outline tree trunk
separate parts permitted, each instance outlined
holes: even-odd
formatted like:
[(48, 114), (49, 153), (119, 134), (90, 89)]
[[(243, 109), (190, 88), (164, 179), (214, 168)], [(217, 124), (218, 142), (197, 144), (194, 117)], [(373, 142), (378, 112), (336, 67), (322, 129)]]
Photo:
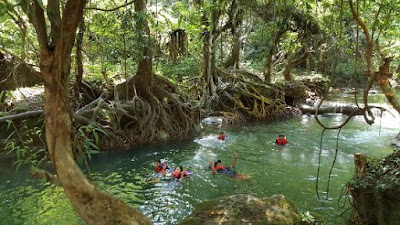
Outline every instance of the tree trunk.
[(239, 70), (240, 53), (241, 47), (241, 34), (240, 29), (243, 21), (242, 14), (243, 14), (242, 10), (237, 10), (237, 13), (232, 28), (233, 38), (233, 42), (231, 52), (231, 54), (229, 58), (226, 62), (224, 66), (225, 68), (234, 67)]
[(146, 14), (146, 2), (143, 0), (136, 0), (134, 4), (137, 17), (136, 24), (138, 32), (138, 43), (142, 43), (142, 55), (140, 58), (137, 69), (136, 78), (136, 86), (138, 93), (151, 102), (154, 97), (151, 92), (153, 85), (153, 81), (154, 79), (152, 71), (152, 55), (150, 39), (149, 40), (150, 34), (150, 29), (148, 25), (147, 20), (141, 14)]
[(102, 192), (90, 184), (74, 160), (74, 155), (71, 142), (72, 130), (72, 111), (69, 102), (69, 88), (68, 88), (71, 63), (71, 53), (78, 24), (82, 21), (83, 11), (86, 1), (84, 0), (70, 0), (65, 3), (63, 17), (61, 17), (58, 11), (61, 8), (58, 1), (49, 1), (47, 13), (53, 16), (48, 16), (51, 26), (51, 45), (49, 47), (47, 34), (46, 23), (43, 10), (36, 0), (30, 1), (27, 0), (20, 3), (35, 28), (40, 46), (40, 68), (43, 75), (45, 86), (45, 92), (44, 101), (46, 140), (49, 153), (49, 157), (53, 163), (57, 176), (68, 198), (78, 213), (87, 224), (105, 225), (112, 224), (151, 224), (151, 222), (137, 210), (130, 207), (122, 201), (112, 196)]
[(265, 81), (269, 83), (271, 82), (272, 64), (272, 58), (275, 53), (278, 43), (279, 45), (280, 40), (284, 34), (287, 30), (283, 25), (276, 34), (276, 35), (274, 38), (274, 40), (269, 50), (267, 58), (267, 63), (265, 68), (264, 77)]
[(85, 24), (83, 18), (82, 21), (79, 26), (79, 29), (76, 41), (76, 78), (74, 87), (75, 91), (75, 99), (79, 104), (78, 108), (80, 107), (81, 103), (81, 96), (80, 98), (82, 80), (83, 76), (82, 49), (83, 40), (85, 28)]
[[(216, 49), (214, 48), (213, 50), (212, 46), (214, 42), (213, 37), (213, 33), (214, 29), (213, 27), (209, 28), (209, 23), (207, 17), (203, 11), (203, 18), (202, 18), (205, 29), (203, 32), (204, 37), (203, 38), (203, 54), (204, 64), (203, 79), (205, 83), (205, 87), (203, 95), (207, 98), (206, 96), (216, 96), (216, 86), (214, 80), (214, 76), (213, 71), (215, 71), (215, 64), (213, 66), (213, 62), (215, 63), (215, 53), (214, 56), (214, 60), (212, 59), (213, 57), (212, 51)], [(215, 11), (214, 8), (213, 11)]]
[(285, 81), (293, 81), (294, 79), (293, 75), (291, 73), (292, 69), (296, 67), (302, 63), (302, 62), (306, 61), (309, 55), (309, 53), (307, 50), (301, 57), (294, 60), (293, 61), (293, 57), (290, 57), (288, 60), (287, 64), (284, 69), (283, 74)]

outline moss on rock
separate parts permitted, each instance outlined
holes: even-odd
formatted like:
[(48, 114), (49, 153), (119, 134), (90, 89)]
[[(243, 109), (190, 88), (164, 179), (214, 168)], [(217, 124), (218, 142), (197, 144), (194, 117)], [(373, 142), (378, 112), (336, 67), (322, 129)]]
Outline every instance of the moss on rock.
[(188, 217), (181, 222), (181, 225), (198, 225), (227, 224), (231, 225), (252, 224), (256, 225), (261, 224), (266, 225), (270, 224), (289, 225), (298, 225), (302, 224), (299, 213), (293, 204), (282, 195), (274, 195), (269, 198), (257, 198), (250, 195), (242, 194), (238, 194), (204, 202), (197, 205), (195, 211)]
[(377, 164), (366, 169), (365, 173), (356, 176), (348, 182), (348, 189), (353, 198), (353, 205), (356, 211), (355, 219), (355, 224), (372, 225), (400, 225), (400, 151), (398, 150), (385, 158)]

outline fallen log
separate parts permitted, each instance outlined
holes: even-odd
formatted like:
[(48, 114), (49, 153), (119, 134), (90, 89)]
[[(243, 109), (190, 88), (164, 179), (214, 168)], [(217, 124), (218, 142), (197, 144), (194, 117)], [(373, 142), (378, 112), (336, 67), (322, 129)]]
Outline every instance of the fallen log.
[[(318, 114), (334, 113), (338, 113), (346, 115), (362, 115), (364, 114), (363, 111), (356, 106), (348, 105), (330, 105), (328, 106), (324, 106), (319, 108), (318, 110)], [(303, 114), (315, 114), (315, 112), (317, 107), (315, 106), (302, 105), (298, 108), (302, 111)], [(355, 113), (353, 112), (356, 111)]]
[(35, 110), (33, 111), (29, 111), (13, 115), (6, 116), (2, 117), (0, 117), (0, 123), (5, 123), (9, 120), (15, 121), (27, 119), (33, 118), (41, 116), (44, 112), (44, 110)]

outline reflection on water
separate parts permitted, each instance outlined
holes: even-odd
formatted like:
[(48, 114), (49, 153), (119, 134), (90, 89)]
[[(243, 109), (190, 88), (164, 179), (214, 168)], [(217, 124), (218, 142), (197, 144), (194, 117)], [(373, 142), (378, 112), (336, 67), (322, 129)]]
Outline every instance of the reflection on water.
[[(236, 193), (246, 193), (261, 197), (267, 197), (277, 193), (284, 194), (298, 206), (301, 211), (314, 211), (322, 215), (331, 224), (345, 224), (346, 218), (336, 218), (338, 197), (345, 182), (350, 179), (353, 173), (353, 153), (362, 152), (375, 157), (382, 157), (392, 151), (389, 145), (392, 138), (397, 134), (399, 126), (391, 117), (384, 117), (381, 124), (381, 132), (379, 137), (380, 121), (372, 126), (365, 125), (362, 117), (355, 117), (341, 133), (337, 163), (333, 171), (329, 200), (317, 200), (315, 196), (315, 184), (318, 162), (319, 142), (321, 130), (311, 116), (303, 116), (295, 119), (267, 124), (253, 124), (224, 130), (228, 137), (227, 141), (219, 141), (216, 137), (219, 130), (207, 130), (200, 136), (194, 140), (164, 145), (155, 145), (146, 147), (134, 152), (103, 153), (91, 161), (91, 179), (100, 188), (122, 199), (130, 205), (139, 209), (156, 224), (176, 224), (192, 212), (198, 202)], [(7, 164), (0, 164), (0, 218), (1, 224), (83, 224), (64, 195), (61, 188), (51, 186), (29, 178), (25, 170), (15, 173)], [(159, 177), (152, 172), (152, 164), (155, 159), (161, 159), (167, 162), (170, 167), (182, 166), (193, 171), (193, 175), (181, 185), (167, 178)], [(320, 185), (322, 196), (326, 188), (328, 172), (333, 159), (337, 131), (325, 131), (322, 153)], [(213, 175), (208, 168), (208, 161), (220, 159), (227, 165), (233, 161), (233, 151), (239, 154), (237, 169), (240, 174), (246, 174), (252, 177), (247, 180), (236, 180), (224, 175)], [(323, 123), (334, 125), (344, 121), (345, 117), (338, 115), (321, 116)], [(286, 133), (289, 144), (284, 147), (274, 145), (274, 138), (280, 133)]]

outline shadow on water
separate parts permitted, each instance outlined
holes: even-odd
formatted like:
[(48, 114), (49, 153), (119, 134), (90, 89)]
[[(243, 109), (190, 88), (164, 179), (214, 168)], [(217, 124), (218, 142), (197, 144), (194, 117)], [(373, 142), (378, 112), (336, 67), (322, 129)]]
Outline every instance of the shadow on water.
[[(353, 175), (353, 153), (362, 152), (375, 157), (382, 157), (391, 152), (390, 141), (398, 132), (399, 124), (393, 123), (393, 119), (387, 116), (383, 118), (381, 132), (379, 136), (379, 123), (370, 127), (364, 124), (362, 117), (355, 117), (341, 133), (339, 145), (340, 152), (332, 176), (330, 196), (329, 200), (316, 200), (315, 185), (318, 161), (319, 142), (321, 130), (311, 116), (305, 115), (296, 119), (265, 124), (251, 124), (224, 130), (228, 137), (226, 141), (217, 141), (216, 134), (221, 129), (211, 128), (205, 129), (201, 136), (194, 140), (143, 147), (134, 152), (102, 153), (90, 162), (92, 181), (100, 188), (122, 199), (131, 205), (138, 208), (156, 224), (176, 224), (192, 212), (198, 202), (236, 193), (246, 193), (261, 197), (268, 197), (274, 194), (284, 194), (302, 211), (314, 211), (322, 215), (329, 224), (345, 224), (346, 218), (336, 218), (338, 197), (343, 186)], [(8, 163), (2, 163), (0, 173), (0, 221), (5, 224), (83, 224), (64, 195), (61, 188), (57, 188), (29, 178), (24, 170), (15, 173)], [(167, 178), (159, 177), (151, 171), (154, 159), (161, 159), (167, 162), (170, 167), (182, 166), (193, 171), (193, 175), (181, 185)], [(326, 187), (329, 170), (333, 159), (336, 137), (336, 132), (326, 132), (323, 144), (320, 181), (321, 195)], [(235, 150), (239, 156), (237, 172), (252, 176), (247, 180), (236, 180), (224, 175), (214, 175), (209, 171), (208, 162), (211, 157), (215, 161), (220, 158), (224, 164), (231, 164)], [(338, 114), (322, 116), (322, 121), (329, 124), (338, 124), (346, 118)], [(284, 147), (274, 145), (274, 138), (280, 133), (286, 134), (289, 144)]]

